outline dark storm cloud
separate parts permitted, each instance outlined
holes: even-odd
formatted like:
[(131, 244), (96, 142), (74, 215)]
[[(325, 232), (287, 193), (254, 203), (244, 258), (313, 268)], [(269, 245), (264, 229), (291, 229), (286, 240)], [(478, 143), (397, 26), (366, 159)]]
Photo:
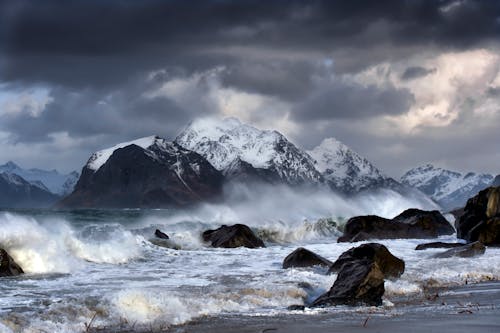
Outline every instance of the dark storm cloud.
[(401, 76), (401, 79), (406, 81), (418, 78), (423, 77), (436, 72), (435, 68), (430, 69), (422, 67), (414, 66), (416, 67), (408, 67)]
[[(35, 116), (30, 109), (15, 113), (0, 114), (0, 130), (9, 132), (15, 142), (42, 142), (52, 140), (51, 133), (66, 132), (74, 138), (78, 138), (104, 134), (112, 138), (114, 142), (125, 141), (131, 138), (147, 136), (154, 134), (172, 138), (181, 127), (200, 114), (189, 109), (185, 109), (178, 105), (172, 100), (163, 96), (148, 97), (144, 95), (145, 91), (135, 85), (124, 85), (122, 89), (105, 94), (98, 90), (87, 89), (78, 91), (61, 88), (54, 88), (49, 95), (50, 100), (41, 113)], [(204, 107), (205, 114), (209, 115), (212, 110), (208, 107)], [(193, 98), (202, 98), (203, 89), (199, 89), (200, 96), (193, 95)]]
[[(182, 126), (197, 116), (215, 113), (211, 105), (204, 104), (204, 95), (209, 89), (202, 80), (190, 94), (188, 103), (183, 104), (165, 96), (147, 97), (150, 92), (164, 83), (176, 78), (190, 78), (194, 74), (222, 68), (218, 75), (223, 87), (270, 96), (293, 105), (290, 117), (304, 133), (304, 142), (319, 141), (318, 133), (329, 134), (323, 131), (310, 131), (315, 125), (326, 129), (331, 123), (344, 124), (340, 138), (356, 147), (372, 142), (370, 136), (348, 125), (350, 121), (366, 119), (380, 115), (396, 115), (406, 112), (413, 102), (413, 96), (406, 90), (389, 86), (363, 86), (341, 80), (330, 82), (330, 78), (353, 74), (379, 63), (402, 62), (424, 50), (433, 54), (484, 47), (497, 43), (500, 37), (500, 1), (441, 1), (433, 0), (409, 1), (395, 0), (365, 1), (237, 0), (192, 1), (188, 0), (64, 0), (0, 0), (0, 87), (45, 88), (52, 99), (36, 117), (28, 109), (18, 113), (0, 113), (0, 132), (8, 133), (18, 142), (50, 141), (52, 133), (67, 132), (70, 137), (85, 140), (105, 137), (98, 147), (154, 133), (172, 138)], [(429, 69), (410, 66), (401, 77), (407, 80), (426, 74)], [(157, 72), (151, 81), (144, 78), (153, 71)], [(488, 96), (497, 96), (497, 88), (492, 88)]]
[[(48, 1), (0, 1), (0, 10), (2, 57), (6, 63), (2, 69), (2, 79), (45, 82), (76, 86), (118, 84), (135, 73), (174, 65), (193, 70), (201, 70), (218, 65), (238, 64), (243, 56), (226, 54), (210, 55), (208, 50), (231, 47), (247, 47), (272, 50), (336, 52), (343, 48), (354, 48), (365, 52), (382, 44), (389, 46), (437, 45), (441, 47), (465, 47), (499, 37), (500, 27), (497, 19), (500, 15), (500, 3), (493, 1), (464, 1), (453, 7), (453, 1), (263, 1), (157, 1), (153, 0), (137, 1), (74, 1)], [(256, 79), (250, 75), (248, 85)], [(340, 58), (336, 65), (341, 69), (342, 65)]]
[(299, 103), (293, 111), (293, 117), (301, 121), (313, 121), (335, 119), (357, 119), (382, 115), (395, 115), (407, 112), (414, 101), (413, 95), (405, 89), (397, 89), (391, 86), (381, 88), (374, 86), (363, 86), (352, 83), (346, 83), (339, 80), (317, 89), (319, 90), (310, 96), (303, 102)]

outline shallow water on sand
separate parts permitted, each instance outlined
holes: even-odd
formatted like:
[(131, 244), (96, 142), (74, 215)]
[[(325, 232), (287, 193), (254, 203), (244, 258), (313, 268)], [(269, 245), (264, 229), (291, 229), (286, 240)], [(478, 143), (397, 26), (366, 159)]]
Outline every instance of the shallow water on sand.
[[(0, 301), (0, 332), (85, 332), (89, 323), (95, 328), (114, 327), (136, 330), (182, 324), (207, 315), (221, 316), (229, 314), (254, 315), (277, 315), (288, 312), (286, 306), (307, 303), (329, 289), (336, 277), (325, 275), (325, 269), (281, 269), (282, 260), (298, 246), (303, 246), (333, 261), (343, 252), (356, 244), (336, 243), (342, 219), (279, 221), (251, 225), (266, 241), (267, 249), (215, 249), (207, 247), (200, 239), (200, 232), (221, 225), (218, 218), (204, 219), (165, 210), (148, 211), (138, 210), (116, 211), (89, 210), (85, 211), (20, 211), (0, 212), (0, 243), (25, 270), (27, 274), (19, 277), (1, 278), (2, 294)], [(433, 240), (392, 240), (379, 242), (386, 245), (393, 254), (405, 260), (407, 269), (399, 280), (386, 282), (384, 308), (392, 308), (403, 300), (422, 296), (429, 288), (462, 285), (466, 283), (500, 279), (500, 248), (488, 248), (485, 255), (474, 258), (431, 259), (432, 254), (442, 251), (438, 249), (415, 251), (416, 244)], [(171, 236), (170, 242), (155, 240), (153, 234), (157, 227)], [(368, 308), (347, 309), (340, 307), (329, 311), (373, 311)], [(320, 315), (324, 310), (306, 310), (307, 315)], [(441, 241), (456, 241), (454, 236), (440, 238)], [(180, 249), (172, 249), (164, 246), (172, 246)]]

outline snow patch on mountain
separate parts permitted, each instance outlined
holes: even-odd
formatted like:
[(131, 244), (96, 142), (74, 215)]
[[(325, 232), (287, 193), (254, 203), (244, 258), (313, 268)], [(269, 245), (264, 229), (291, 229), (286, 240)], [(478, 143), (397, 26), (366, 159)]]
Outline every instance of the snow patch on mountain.
[(321, 176), (314, 166), (314, 161), (309, 155), (297, 147), (277, 131), (261, 130), (249, 125), (245, 124), (234, 118), (227, 118), (222, 120), (208, 119), (200, 119), (193, 122), (181, 133), (177, 137), (175, 142), (187, 149), (192, 150), (203, 156), (218, 170), (226, 174), (230, 171), (234, 171), (234, 166), (242, 162), (250, 164), (253, 168), (269, 170), (287, 183), (296, 184), (306, 182), (317, 182), (321, 181)]
[(375, 183), (380, 183), (387, 179), (382, 173), (365, 158), (362, 157), (343, 143), (334, 138), (327, 138), (322, 141), (320, 145), (307, 152), (315, 161), (316, 168), (320, 171), (331, 186), (338, 189), (349, 192), (355, 191), (372, 186)]
[[(10, 161), (5, 164), (0, 166), (0, 172), (12, 174), (19, 176), (31, 184), (40, 188), (58, 195), (66, 195), (72, 191), (78, 177), (78, 173), (75, 171), (68, 174), (62, 174), (55, 170), (44, 170), (35, 168), (27, 169), (22, 168), (12, 161)], [(71, 180), (74, 180), (76, 178), (71, 187)]]
[(96, 171), (103, 165), (104, 165), (109, 158), (115, 150), (131, 145), (136, 145), (144, 149), (146, 149), (154, 144), (157, 140), (161, 139), (157, 136), (148, 136), (131, 141), (127, 142), (123, 142), (116, 145), (112, 147), (98, 151), (92, 154), (87, 163), (86, 167), (92, 170)]

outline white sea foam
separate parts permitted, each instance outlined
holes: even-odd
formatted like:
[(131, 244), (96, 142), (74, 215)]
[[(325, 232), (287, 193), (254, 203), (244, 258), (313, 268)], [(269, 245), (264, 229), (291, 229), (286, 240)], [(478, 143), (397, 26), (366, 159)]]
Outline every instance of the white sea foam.
[[(203, 210), (193, 212), (173, 213), (168, 211), (158, 212), (151, 217), (122, 223), (91, 223), (78, 228), (69, 222), (59, 219), (47, 218), (41, 219), (6, 213), (0, 214), (0, 246), (5, 247), (18, 263), (31, 274), (24, 277), (3, 279), (3, 293), (0, 299), (0, 332), (85, 332), (85, 325), (95, 316), (93, 327), (107, 327), (157, 329), (186, 322), (201, 316), (234, 313), (257, 315), (287, 313), (286, 307), (293, 304), (307, 304), (331, 288), (337, 275), (326, 275), (326, 270), (321, 267), (282, 269), (282, 260), (297, 247), (303, 246), (333, 262), (342, 252), (361, 243), (336, 243), (337, 229), (331, 220), (307, 220), (258, 221), (251, 226), (266, 239), (268, 247), (259, 249), (215, 249), (207, 247), (200, 239), (200, 232), (223, 223), (212, 214), (213, 219), (204, 219)], [(385, 307), (376, 311), (383, 311), (400, 296), (423, 295), (428, 287), (439, 286), (443, 287), (500, 278), (500, 248), (488, 248), (485, 255), (471, 258), (432, 259), (432, 255), (444, 250), (438, 249), (415, 251), (415, 246), (428, 240), (380, 240), (393, 254), (405, 260), (406, 270), (399, 280), (386, 282)], [(148, 242), (157, 227), (168, 233), (172, 241), (181, 245), (182, 251), (164, 248)], [(313, 315), (322, 311), (348, 311), (343, 307), (326, 310), (309, 310), (304, 313)], [(70, 272), (63, 275), (40, 275), (46, 272)], [(442, 241), (457, 241), (454, 235), (438, 239)], [(351, 311), (374, 311), (370, 307)]]
[(122, 263), (140, 255), (139, 239), (130, 232), (123, 229), (113, 233), (110, 238), (102, 242), (80, 239), (74, 229), (65, 221), (54, 219), (41, 223), (33, 218), (7, 213), (0, 213), (0, 246), (6, 249), (20, 266), (28, 273), (67, 273), (83, 267), (84, 261), (88, 261), (100, 263)]

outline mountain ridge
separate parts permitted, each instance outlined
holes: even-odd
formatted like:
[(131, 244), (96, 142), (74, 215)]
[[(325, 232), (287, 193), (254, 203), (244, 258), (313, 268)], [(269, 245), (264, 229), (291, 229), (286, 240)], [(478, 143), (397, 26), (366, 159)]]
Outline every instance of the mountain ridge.
[(4, 172), (17, 175), (21, 177), (32, 184), (32, 185), (40, 187), (41, 189), (48, 190), (54, 194), (61, 196), (69, 194), (73, 189), (79, 176), (78, 172), (74, 171), (67, 174), (61, 174), (55, 169), (49, 170), (45, 170), (37, 168), (24, 169), (12, 161), (9, 161), (0, 166), (0, 172)]
[(469, 198), (474, 196), (481, 190), (493, 184), (494, 180), (493, 175), (482, 173), (467, 172), (466, 173), (440, 168), (429, 163), (422, 166), (416, 167), (409, 170), (401, 177), (401, 183), (417, 188), (429, 196), (444, 208), (449, 210), (461, 207), (463, 207)]

